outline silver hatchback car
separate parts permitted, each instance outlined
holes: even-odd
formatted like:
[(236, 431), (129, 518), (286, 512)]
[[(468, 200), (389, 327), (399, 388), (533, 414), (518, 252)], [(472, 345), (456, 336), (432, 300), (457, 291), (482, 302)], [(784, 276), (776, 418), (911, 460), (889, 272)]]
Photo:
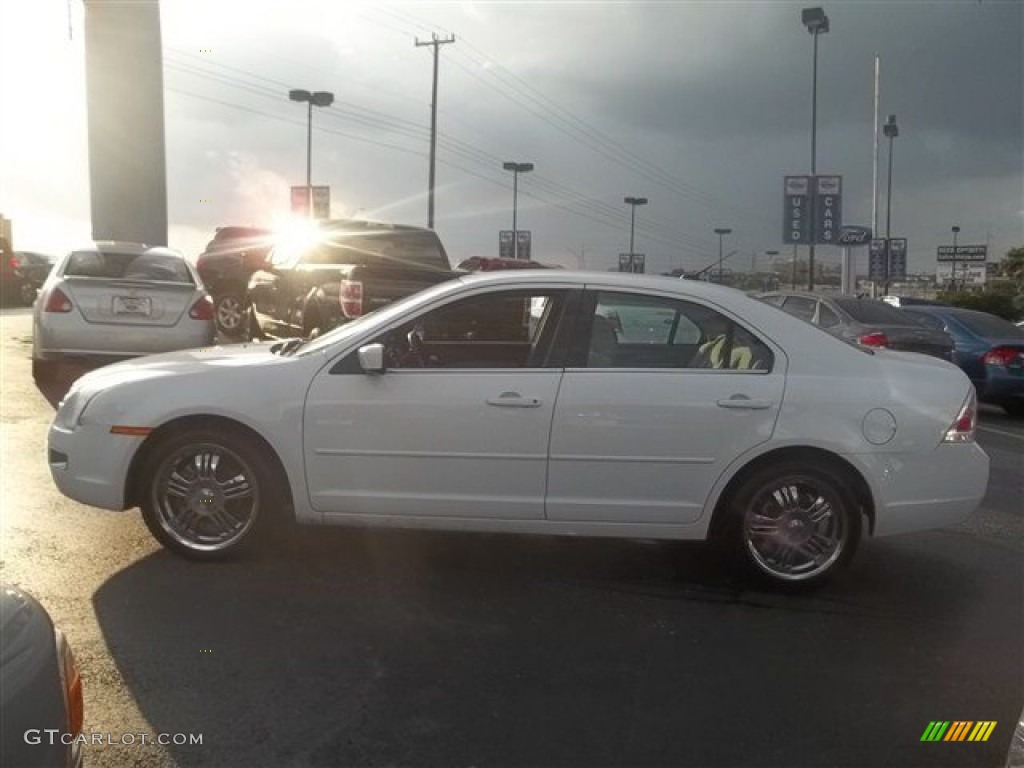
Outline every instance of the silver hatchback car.
[(102, 241), (71, 252), (57, 262), (43, 286), (34, 305), (32, 368), (37, 383), (53, 378), (62, 360), (77, 359), (108, 362), (155, 353), (212, 345), (216, 333), (213, 305), (195, 268), (176, 250), (126, 242)]

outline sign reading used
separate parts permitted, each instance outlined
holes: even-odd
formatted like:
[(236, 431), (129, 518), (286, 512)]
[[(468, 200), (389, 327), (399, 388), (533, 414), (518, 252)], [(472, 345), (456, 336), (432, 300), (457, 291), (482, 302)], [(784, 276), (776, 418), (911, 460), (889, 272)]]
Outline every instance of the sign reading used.
[(784, 176), (784, 211), (783, 242), (793, 244), (803, 244), (811, 242), (810, 215), (810, 206), (811, 176)]

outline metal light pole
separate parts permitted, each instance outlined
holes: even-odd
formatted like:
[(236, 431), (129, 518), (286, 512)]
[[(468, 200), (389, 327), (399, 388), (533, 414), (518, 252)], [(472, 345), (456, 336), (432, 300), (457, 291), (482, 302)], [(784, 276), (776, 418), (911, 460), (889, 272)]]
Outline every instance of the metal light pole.
[[(813, 65), (812, 98), (811, 149), (811, 170), (812, 182), (815, 186), (815, 193), (817, 184), (816, 173), (816, 142), (817, 120), (817, 87), (818, 55), (818, 35), (829, 32), (829, 19), (821, 7), (813, 7), (803, 9), (801, 15), (802, 22), (813, 38)], [(813, 290), (814, 282), (815, 244), (813, 234), (809, 246), (809, 266), (808, 289)], [(816, 194), (812, 194), (810, 210), (813, 229), (815, 218), (814, 202)]]
[(961, 229), (959, 225), (954, 225), (951, 229), (953, 237), (953, 251), (952, 272), (951, 281), (953, 290), (957, 292), (956, 271), (957, 261), (956, 257), (957, 253), (957, 247), (958, 235)]
[(513, 235), (514, 259), (519, 259), (518, 246), (517, 212), (518, 178), (519, 173), (531, 172), (534, 168), (534, 163), (503, 162), (503, 170), (512, 171), (514, 179), (513, 192)]
[(332, 105), (334, 98), (334, 93), (322, 91), (313, 92), (299, 89), (289, 90), (289, 97), (291, 101), (308, 103), (307, 136), (307, 163), (306, 184), (308, 217), (313, 218), (313, 199), (311, 179), (311, 147), (312, 125), (312, 114), (313, 106), (326, 107)]
[(715, 228), (714, 231), (719, 237), (719, 248), (718, 271), (718, 282), (722, 283), (723, 257), (723, 236), (729, 234), (733, 231), (729, 228)]
[(883, 135), (889, 139), (888, 166), (887, 197), (886, 230), (886, 256), (887, 266), (886, 279), (884, 283), (884, 291), (887, 295), (889, 288), (889, 262), (891, 254), (891, 223), (892, 189), (893, 149), (893, 140), (900, 134), (896, 121), (896, 116), (891, 114), (883, 128)]
[(624, 198), (624, 202), (631, 206), (631, 215), (630, 238), (629, 250), (630, 258), (630, 272), (635, 272), (634, 255), (634, 242), (635, 220), (635, 211), (637, 206), (647, 205), (649, 199), (642, 197), (634, 197), (628, 196)]

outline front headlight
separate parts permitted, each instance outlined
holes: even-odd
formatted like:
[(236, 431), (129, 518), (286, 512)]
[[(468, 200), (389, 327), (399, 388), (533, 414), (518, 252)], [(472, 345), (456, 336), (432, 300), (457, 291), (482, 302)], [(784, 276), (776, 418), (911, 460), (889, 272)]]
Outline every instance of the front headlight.
[(81, 418), (89, 404), (99, 392), (84, 394), (80, 389), (73, 389), (62, 402), (55, 417), (55, 425), (59, 428), (70, 431), (76, 428), (80, 423)]

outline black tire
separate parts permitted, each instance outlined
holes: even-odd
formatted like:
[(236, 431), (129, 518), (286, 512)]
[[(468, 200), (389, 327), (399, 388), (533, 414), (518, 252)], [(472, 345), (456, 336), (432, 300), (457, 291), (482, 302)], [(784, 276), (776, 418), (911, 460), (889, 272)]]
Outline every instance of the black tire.
[(217, 295), (214, 300), (215, 314), (215, 319), (218, 330), (225, 335), (232, 338), (236, 338), (244, 335), (248, 318), (245, 298), (244, 294), (234, 291), (227, 291)]
[(141, 509), (144, 521), (152, 534), (163, 546), (188, 559), (207, 561), (229, 558), (254, 547), (285, 520), (284, 510), (288, 508), (287, 485), (277, 465), (251, 437), (229, 429), (190, 428), (164, 437), (150, 450), (142, 467)]
[(51, 383), (57, 376), (59, 369), (59, 361), (42, 360), (33, 358), (31, 364), (32, 375), (34, 380), (37, 385), (43, 385)]
[(32, 306), (34, 303), (38, 294), (38, 288), (33, 282), (25, 281), (21, 283), (18, 289), (19, 298), (24, 306)]
[(855, 497), (840, 473), (822, 463), (788, 461), (760, 469), (742, 483), (728, 502), (726, 534), (731, 547), (752, 574), (762, 582), (785, 591), (803, 591), (821, 586), (849, 563), (855, 552), (861, 535), (861, 513)]
[(1006, 400), (1001, 403), (1001, 406), (1007, 414), (1010, 417), (1014, 419), (1024, 419), (1024, 400)]

